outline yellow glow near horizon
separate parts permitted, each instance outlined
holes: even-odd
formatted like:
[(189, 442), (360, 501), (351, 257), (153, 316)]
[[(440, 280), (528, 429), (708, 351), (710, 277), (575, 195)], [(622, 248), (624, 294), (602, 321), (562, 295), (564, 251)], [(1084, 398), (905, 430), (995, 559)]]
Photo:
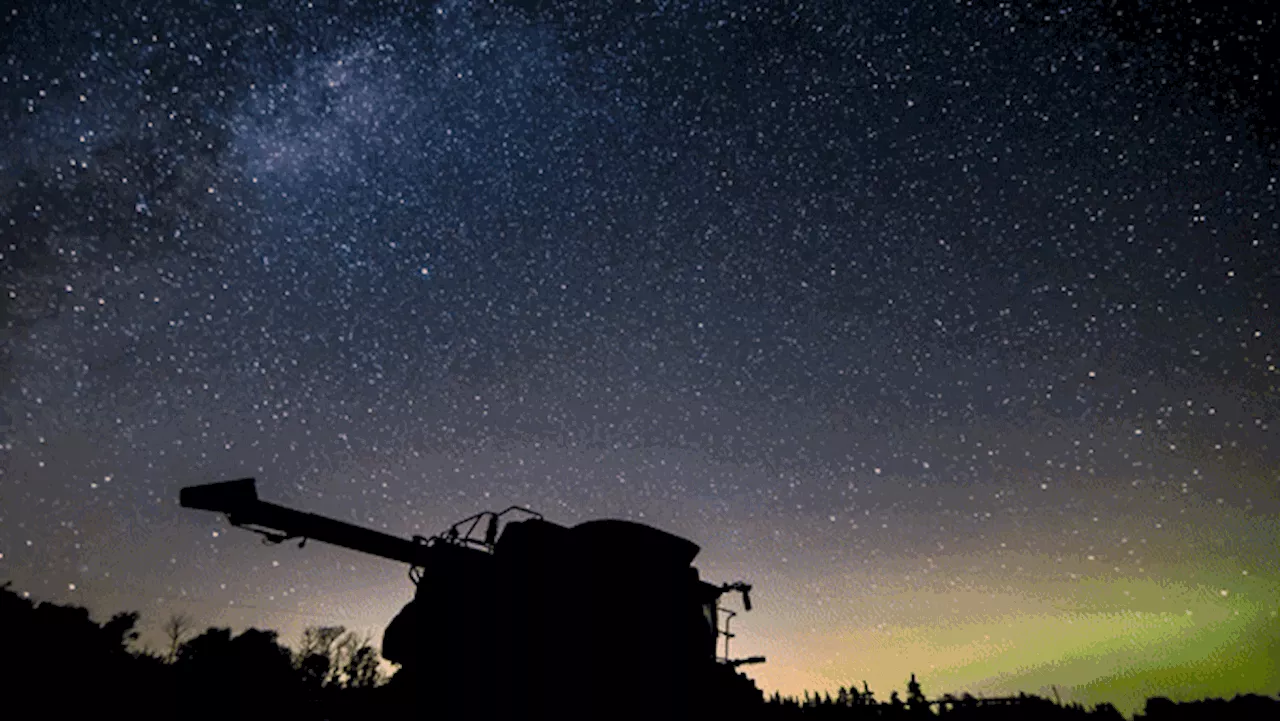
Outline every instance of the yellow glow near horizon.
[[(1236, 586), (1233, 594), (1209, 586), (1134, 579), (1086, 580), (1076, 584), (1037, 584), (1035, 593), (966, 591), (950, 593), (917, 590), (877, 597), (876, 603), (888, 605), (911, 603), (918, 608), (954, 610), (916, 623), (812, 631), (773, 651), (769, 664), (751, 670), (761, 686), (796, 695), (806, 689), (825, 691), (866, 681), (883, 701), (895, 689), (901, 694), (911, 673), (915, 673), (930, 698), (946, 693), (997, 696), (1028, 692), (1052, 697), (1054, 685), (1065, 700), (1090, 704), (1110, 701), (1127, 714), (1139, 710), (1147, 697), (1157, 695), (1186, 699), (1233, 694), (1245, 688), (1273, 694), (1280, 683), (1280, 624), (1275, 611), (1280, 602), (1275, 584), (1256, 578)], [(1142, 610), (1142, 599), (1158, 599), (1160, 607), (1179, 607), (1179, 611)], [(1132, 609), (1117, 608), (1116, 598), (1132, 600)]]

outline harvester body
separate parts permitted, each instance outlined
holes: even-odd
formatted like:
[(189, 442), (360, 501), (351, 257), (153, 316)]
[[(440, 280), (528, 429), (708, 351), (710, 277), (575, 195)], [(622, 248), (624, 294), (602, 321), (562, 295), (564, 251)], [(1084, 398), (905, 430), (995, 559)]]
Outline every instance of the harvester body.
[(252, 478), (182, 489), (182, 506), (225, 513), (230, 523), (254, 530), (272, 542), (309, 538), (408, 563), (416, 589), (414, 599), (393, 619), (383, 635), (382, 656), (401, 666), (391, 683), (397, 690), (441, 718), (692, 718), (719, 711), (746, 711), (762, 701), (760, 691), (736, 667), (764, 660), (718, 658), (720, 599), (727, 591), (741, 591), (748, 611), (750, 586), (744, 583), (716, 585), (702, 580), (692, 562), (700, 550), (696, 543), (644, 524), (614, 519), (586, 521), (569, 528), (515, 506), (500, 513), (485, 512), (464, 520), (437, 536), (410, 540), (258, 500)]

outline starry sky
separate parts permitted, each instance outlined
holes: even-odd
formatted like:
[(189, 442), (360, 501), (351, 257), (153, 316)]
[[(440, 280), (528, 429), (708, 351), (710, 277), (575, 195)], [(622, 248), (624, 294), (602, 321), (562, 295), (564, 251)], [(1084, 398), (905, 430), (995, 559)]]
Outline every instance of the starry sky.
[(306, 624), (335, 623), (378, 632), (414, 591), (402, 565), (319, 544), (267, 546), (215, 515), (177, 508), (180, 486), (256, 475), (262, 498), (408, 536), (434, 533), (482, 509), (524, 504), (565, 525), (604, 516), (640, 520), (698, 541), (703, 578), (752, 581), (756, 610), (735, 620), (733, 654), (769, 656), (749, 672), (769, 694), (866, 682), (883, 698), (917, 672), (927, 694), (1036, 692), (1133, 711), (1149, 694), (1185, 698), (1280, 690), (1280, 391), (1280, 250), (1274, 11), (1262, 3), (930, 2), (325, 2), (54, 2), (2, 12), (0, 40), (0, 575), (36, 599), (141, 611), (153, 642), (167, 613), (186, 610), (202, 624), (273, 627), (291, 641)]

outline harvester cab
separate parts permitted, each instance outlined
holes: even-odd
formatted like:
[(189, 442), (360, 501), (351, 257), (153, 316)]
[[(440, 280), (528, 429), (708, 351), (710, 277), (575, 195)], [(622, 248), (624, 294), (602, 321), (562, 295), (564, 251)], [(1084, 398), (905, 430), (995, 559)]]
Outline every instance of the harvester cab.
[[(521, 507), (481, 512), (456, 523), (437, 536), (406, 539), (259, 500), (253, 478), (182, 488), (181, 506), (225, 514), (229, 523), (261, 534), (268, 543), (313, 539), (409, 564), (415, 596), (389, 624), (383, 636), (382, 656), (401, 666), (390, 684), (413, 698), (428, 698), (445, 717), (481, 714), (484, 718), (546, 713), (557, 718), (692, 718), (715, 712), (749, 711), (763, 695), (737, 667), (765, 661), (763, 657), (729, 658), (729, 623), (736, 613), (719, 605), (725, 594), (740, 592), (744, 610), (751, 610), (750, 585), (742, 582), (717, 585), (702, 580), (692, 562), (701, 549), (692, 541), (640, 523), (616, 519), (589, 520), (570, 527), (548, 521), (540, 514)], [(718, 654), (719, 638), (725, 638), (724, 656)]]

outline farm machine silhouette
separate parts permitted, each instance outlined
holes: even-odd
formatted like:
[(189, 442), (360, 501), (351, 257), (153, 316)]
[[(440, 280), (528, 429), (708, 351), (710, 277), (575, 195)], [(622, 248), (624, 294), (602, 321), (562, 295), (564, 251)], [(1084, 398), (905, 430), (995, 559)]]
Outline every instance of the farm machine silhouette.
[[(545, 520), (540, 514), (518, 507), (479, 513), (455, 524), (438, 536), (407, 539), (259, 500), (253, 478), (186, 487), (179, 492), (182, 507), (224, 513), (229, 523), (262, 534), (267, 542), (317, 540), (408, 564), (416, 595), (385, 628), (382, 655), (401, 666), (390, 685), (436, 716), (591, 718), (692, 718), (714, 713), (746, 713), (763, 703), (762, 692), (737, 668), (766, 660), (762, 657), (728, 659), (728, 621), (735, 613), (718, 605), (725, 593), (740, 592), (745, 610), (751, 609), (749, 584), (739, 582), (717, 585), (702, 580), (692, 562), (701, 549), (694, 542), (641, 523), (612, 519), (591, 520), (569, 527)], [(716, 653), (723, 636), (725, 657)]]

